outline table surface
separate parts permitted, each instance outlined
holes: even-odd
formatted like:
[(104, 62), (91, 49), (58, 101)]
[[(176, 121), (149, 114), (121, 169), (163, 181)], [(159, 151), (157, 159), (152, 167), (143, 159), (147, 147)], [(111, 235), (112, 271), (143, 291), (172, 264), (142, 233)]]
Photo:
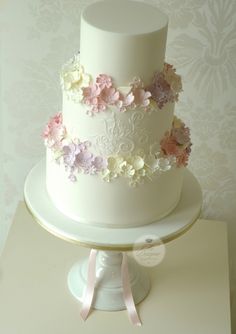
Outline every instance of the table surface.
[(9, 334), (71, 334), (76, 333), (117, 334), (123, 332), (127, 333), (198, 334), (230, 334), (230, 314), (227, 239), (226, 224), (222, 222), (200, 220), (183, 236), (167, 244), (165, 259), (156, 267), (146, 269), (150, 272), (152, 286), (151, 291), (147, 298), (137, 306), (143, 325), (137, 328), (131, 325), (126, 311), (112, 312), (92, 311), (86, 322), (81, 319), (79, 313), (81, 306), (70, 294), (67, 287), (67, 274), (72, 265), (80, 258), (88, 255), (89, 250), (64, 241), (53, 236), (40, 227), (33, 219), (26, 209), (25, 204), (21, 202), (18, 206), (6, 245), (0, 260), (0, 333)]

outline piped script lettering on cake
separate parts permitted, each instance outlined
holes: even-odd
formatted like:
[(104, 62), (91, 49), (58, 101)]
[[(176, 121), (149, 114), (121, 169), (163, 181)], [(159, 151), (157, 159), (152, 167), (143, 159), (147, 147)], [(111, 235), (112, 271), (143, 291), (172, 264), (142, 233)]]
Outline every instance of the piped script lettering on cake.
[(191, 150), (190, 132), (184, 122), (174, 116), (174, 108), (182, 88), (181, 78), (174, 66), (165, 62), (165, 55), (168, 21), (168, 17), (155, 7), (144, 3), (126, 0), (113, 2), (107, 0), (88, 5), (81, 14), (80, 53), (71, 58), (63, 67), (61, 73), (63, 100), (62, 111), (51, 118), (44, 131), (44, 139), (47, 150), (46, 182), (48, 192), (54, 204), (64, 214), (77, 222), (114, 228), (138, 226), (154, 222), (169, 214), (178, 204), (181, 194), (184, 172), (186, 168)]

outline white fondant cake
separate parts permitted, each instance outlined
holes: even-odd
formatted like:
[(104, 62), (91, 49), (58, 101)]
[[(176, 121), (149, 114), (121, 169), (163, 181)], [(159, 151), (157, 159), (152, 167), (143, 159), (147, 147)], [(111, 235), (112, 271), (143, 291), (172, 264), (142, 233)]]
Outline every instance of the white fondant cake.
[(182, 88), (180, 79), (172, 65), (164, 63), (168, 18), (156, 8), (146, 4), (129, 0), (111, 1), (106, 0), (92, 4), (83, 11), (81, 19), (81, 32), (80, 55), (77, 55), (63, 67), (61, 78), (63, 90), (63, 105), (62, 112), (51, 119), (44, 132), (45, 143), (47, 147), (47, 172), (46, 181), (48, 192), (56, 207), (68, 217), (80, 222), (112, 227), (128, 227), (151, 223), (170, 213), (178, 203), (181, 193), (184, 169), (187, 164), (191, 144), (188, 130), (183, 122), (174, 117), (174, 104)]

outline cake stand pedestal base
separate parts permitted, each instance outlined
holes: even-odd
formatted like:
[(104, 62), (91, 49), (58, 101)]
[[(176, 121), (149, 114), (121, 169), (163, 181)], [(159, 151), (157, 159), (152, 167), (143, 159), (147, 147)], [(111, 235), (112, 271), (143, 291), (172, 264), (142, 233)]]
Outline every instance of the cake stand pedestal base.
[[(96, 264), (96, 284), (93, 302), (93, 308), (101, 310), (114, 311), (122, 310), (126, 308), (124, 301), (121, 267), (123, 254), (122, 252), (106, 251), (99, 251), (97, 255)], [(144, 271), (142, 267), (138, 265), (136, 261), (130, 258), (128, 263), (129, 271), (130, 284), (135, 304), (141, 302), (147, 295), (150, 289), (150, 283), (148, 275)], [(83, 260), (85, 261), (78, 262), (72, 267), (68, 275), (68, 287), (73, 296), (81, 302), (83, 302), (87, 284), (88, 268), (88, 260)]]
[[(148, 293), (150, 288), (149, 279), (144, 268), (134, 260), (130, 259), (128, 264), (129, 272), (125, 281), (122, 275), (122, 260), (125, 255), (124, 251), (132, 251), (136, 245), (143, 246), (147, 246), (147, 240), (151, 240), (153, 246), (170, 241), (177, 238), (187, 231), (194, 223), (197, 219), (201, 210), (202, 200), (202, 195), (200, 187), (197, 181), (193, 175), (189, 170), (185, 171), (183, 186), (180, 200), (177, 206), (169, 215), (158, 221), (141, 226), (129, 228), (109, 228), (89, 225), (75, 221), (62, 214), (54, 205), (47, 192), (46, 185), (46, 162), (43, 160), (32, 168), (25, 181), (24, 193), (25, 201), (29, 210), (37, 222), (49, 232), (58, 237), (67, 241), (99, 251), (97, 255), (95, 275), (96, 281), (93, 300), (92, 307), (97, 309), (111, 311), (121, 310), (125, 308), (125, 298), (123, 297), (125, 282), (129, 281), (129, 286), (132, 291), (134, 302), (136, 304), (143, 300)], [(88, 283), (88, 259), (74, 265), (71, 269), (68, 276), (68, 283), (69, 289), (74, 297), (84, 303), (85, 289)]]

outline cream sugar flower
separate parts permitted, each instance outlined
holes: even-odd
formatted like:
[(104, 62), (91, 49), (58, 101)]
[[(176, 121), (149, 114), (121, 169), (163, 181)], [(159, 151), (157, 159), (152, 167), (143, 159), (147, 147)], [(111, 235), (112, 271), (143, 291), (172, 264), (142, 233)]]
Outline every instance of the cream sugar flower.
[(178, 93), (182, 91), (182, 85), (181, 76), (177, 74), (176, 75), (176, 70), (172, 67), (174, 66), (166, 63), (164, 65), (164, 70), (165, 80), (168, 82), (175, 93)]
[(144, 159), (140, 156), (128, 157), (125, 158), (120, 156), (110, 156), (107, 161), (107, 168), (103, 171), (102, 176), (105, 181), (109, 182), (113, 179), (118, 177), (119, 176), (123, 176), (127, 178), (132, 179), (130, 183), (134, 185), (140, 178), (145, 176), (146, 174), (145, 167), (145, 163)]
[(126, 164), (124, 171), (124, 175), (125, 177), (132, 178), (135, 174), (135, 170), (131, 164)]
[(83, 92), (82, 88), (87, 87), (89, 86), (91, 79), (90, 75), (84, 72), (84, 69), (82, 65), (80, 65), (79, 59), (79, 55), (77, 55), (62, 67), (61, 78), (62, 85), (65, 91), (70, 94), (72, 98), (76, 98), (76, 100), (81, 101), (82, 101), (83, 97)]
[(183, 124), (183, 123), (180, 119), (175, 116), (174, 117), (173, 122), (173, 126), (176, 130), (176, 128), (181, 128)]
[(119, 156), (115, 157), (112, 156), (108, 158), (108, 168), (113, 174), (118, 175), (122, 173), (123, 168), (126, 164), (126, 161), (123, 159), (124, 158)]
[(102, 174), (102, 178), (106, 181), (109, 182), (113, 179), (114, 179), (123, 174), (123, 168), (126, 164), (126, 162), (122, 157), (116, 156), (118, 157), (110, 156), (107, 160), (107, 168), (103, 170)]

